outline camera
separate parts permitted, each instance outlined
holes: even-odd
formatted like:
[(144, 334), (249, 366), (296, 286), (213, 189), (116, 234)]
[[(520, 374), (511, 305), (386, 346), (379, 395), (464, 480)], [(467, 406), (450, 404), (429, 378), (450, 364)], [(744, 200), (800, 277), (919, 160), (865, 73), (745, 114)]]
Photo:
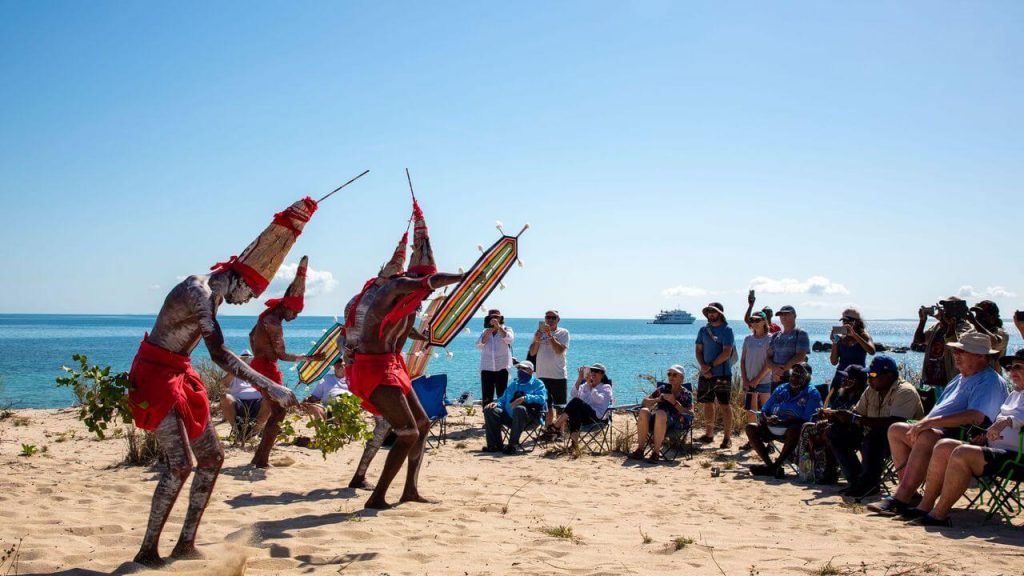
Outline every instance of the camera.
[(967, 302), (962, 300), (953, 300), (940, 302), (943, 309), (943, 314), (947, 317), (957, 319), (965, 319), (968, 315), (968, 311)]
[(833, 326), (831, 333), (831, 337), (833, 341), (837, 341), (842, 338), (849, 334), (849, 326)]

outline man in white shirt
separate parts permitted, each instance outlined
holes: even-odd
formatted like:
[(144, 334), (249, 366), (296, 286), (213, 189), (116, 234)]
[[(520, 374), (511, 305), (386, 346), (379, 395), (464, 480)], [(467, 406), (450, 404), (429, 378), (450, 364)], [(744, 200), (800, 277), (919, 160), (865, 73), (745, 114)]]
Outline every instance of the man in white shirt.
[(549, 406), (545, 422), (554, 422), (555, 418), (554, 404), (563, 405), (567, 403), (567, 352), (570, 341), (570, 335), (568, 330), (558, 327), (560, 316), (557, 310), (548, 310), (545, 314), (544, 320), (539, 323), (538, 329), (535, 333), (528, 354), (536, 358), (536, 376), (544, 383), (548, 393), (548, 400)]
[[(231, 425), (233, 437), (240, 440), (243, 435), (247, 437), (253, 435), (256, 431), (255, 422), (264, 421), (269, 414), (269, 405), (263, 405), (261, 392), (247, 382), (231, 374), (225, 374), (220, 381), (220, 386), (228, 389), (220, 401), (220, 407), (225, 421)], [(251, 351), (245, 350), (239, 357), (247, 364), (252, 361), (253, 355)], [(242, 429), (239, 431), (237, 419), (243, 417)]]
[(485, 328), (475, 346), (481, 351), (480, 371), (481, 369), (482, 406), (488, 405), (503, 394), (508, 384), (509, 370), (512, 365), (511, 345), (514, 339), (514, 333), (512, 329), (504, 325), (504, 318), (498, 309), (491, 309), (484, 321)]

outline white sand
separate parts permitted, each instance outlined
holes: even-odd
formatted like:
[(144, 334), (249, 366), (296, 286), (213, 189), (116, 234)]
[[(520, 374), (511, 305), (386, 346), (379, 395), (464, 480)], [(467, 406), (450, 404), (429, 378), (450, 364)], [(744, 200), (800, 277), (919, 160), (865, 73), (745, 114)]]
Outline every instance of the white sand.
[[(627, 463), (622, 456), (547, 457), (539, 451), (524, 456), (494, 457), (478, 452), (483, 442), (479, 415), (467, 418), (451, 417), (449, 443), (429, 452), (421, 476), (422, 494), (441, 500), (439, 504), (406, 504), (378, 513), (361, 509), (368, 493), (345, 488), (361, 448), (353, 445), (323, 461), (319, 452), (289, 446), (276, 448), (271, 461), (291, 464), (262, 472), (246, 466), (252, 453), (228, 447), (225, 466), (200, 529), (198, 544), (208, 559), (172, 562), (164, 571), (199, 574), (718, 574), (737, 575), (816, 574), (828, 560), (843, 574), (1021, 574), (1024, 536), (1019, 529), (982, 521), (978, 512), (957, 512), (954, 529), (928, 531), (842, 505), (834, 487), (808, 487), (789, 481), (761, 481), (731, 470), (716, 478), (700, 464), (716, 453), (703, 454), (674, 466)], [(138, 571), (130, 561), (139, 547), (158, 470), (117, 465), (124, 451), (124, 440), (95, 441), (69, 410), (20, 410), (28, 425), (16, 426), (13, 418), (0, 423), (0, 539), (5, 546), (22, 538), (18, 574), (103, 574)], [(184, 491), (165, 529), (160, 551), (166, 555), (173, 548), (187, 502)], [(575, 541), (544, 535), (542, 527), (571, 526)], [(31, 457), (18, 456), (23, 442), (48, 449)], [(371, 480), (378, 475), (386, 454), (383, 450), (371, 468)], [(394, 500), (402, 491), (404, 469), (390, 491)], [(692, 538), (695, 542), (675, 551), (674, 538)], [(74, 430), (75, 438), (58, 442), (60, 433)]]

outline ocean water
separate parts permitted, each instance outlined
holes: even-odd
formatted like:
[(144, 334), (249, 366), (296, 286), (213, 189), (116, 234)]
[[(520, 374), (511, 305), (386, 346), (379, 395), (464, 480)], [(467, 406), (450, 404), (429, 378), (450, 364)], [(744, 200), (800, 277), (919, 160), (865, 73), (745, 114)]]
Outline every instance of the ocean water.
[[(91, 364), (110, 365), (115, 371), (128, 370), (142, 335), (152, 327), (154, 316), (54, 315), (0, 315), (0, 403), (11, 402), (19, 408), (49, 408), (70, 406), (74, 401), (70, 390), (55, 387), (55, 377), (62, 375), (61, 365), (73, 365), (71, 354), (86, 353)], [(651, 385), (637, 376), (652, 373), (662, 378), (670, 365), (679, 363), (687, 367), (687, 380), (695, 379), (694, 341), (701, 322), (690, 325), (652, 325), (643, 320), (564, 319), (560, 325), (572, 333), (568, 359), (571, 384), (578, 366), (599, 362), (605, 364), (613, 381), (616, 403), (632, 403), (648, 392)], [(446, 373), (449, 377), (449, 398), (454, 398), (466, 390), (479, 399), (479, 355), (474, 346), (483, 322), (475, 318), (467, 331), (459, 335), (446, 350), (438, 350), (427, 371), (432, 374)], [(334, 321), (331, 317), (300, 317), (285, 325), (286, 345), (291, 353), (305, 353)], [(909, 346), (917, 322), (913, 320), (868, 321), (868, 328), (876, 342), (897, 346)], [(238, 353), (248, 347), (248, 336), (256, 317), (227, 316), (219, 318), (228, 346)], [(512, 350), (517, 357), (524, 357), (538, 319), (508, 319), (508, 323), (517, 334)], [(814, 383), (829, 381), (834, 373), (827, 353), (811, 353), (809, 361), (814, 370)], [(826, 341), (834, 321), (802, 320), (799, 326), (808, 331), (812, 341)], [(301, 399), (309, 390), (297, 383), (296, 373), (288, 363), (281, 363), (287, 384), (294, 388)], [(894, 355), (917, 369), (921, 361), (921, 354), (911, 352)], [(193, 362), (210, 359), (202, 342), (193, 353)], [(748, 332), (741, 322), (733, 321), (738, 344)], [(1019, 336), (1013, 333), (1010, 345), (1011, 352), (1021, 345)]]

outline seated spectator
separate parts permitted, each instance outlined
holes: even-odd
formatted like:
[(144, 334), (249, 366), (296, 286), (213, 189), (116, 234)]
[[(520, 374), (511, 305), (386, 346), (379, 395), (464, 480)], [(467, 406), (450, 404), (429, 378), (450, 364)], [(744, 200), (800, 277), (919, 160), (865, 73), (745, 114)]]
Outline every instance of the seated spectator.
[(1015, 460), (1019, 449), (1019, 436), (1024, 425), (1024, 350), (1019, 350), (1015, 355), (1002, 358), (1001, 363), (1013, 382), (1013, 390), (1001, 406), (997, 418), (984, 434), (985, 446), (961, 443), (950, 439), (943, 439), (937, 443), (929, 466), (923, 499), (917, 507), (903, 516), (912, 518), (918, 517), (915, 523), (927, 526), (951, 526), (948, 515), (953, 505), (965, 492), (974, 476), (996, 474), (1006, 462)]
[(600, 422), (604, 419), (613, 401), (613, 396), (611, 382), (608, 378), (603, 364), (597, 363), (589, 367), (579, 367), (578, 372), (578, 377), (572, 389), (572, 398), (566, 406), (564, 411), (551, 426), (553, 431), (558, 434), (564, 435), (567, 428), (571, 438), (571, 455), (575, 456), (578, 444), (579, 431), (583, 425)]
[(347, 381), (344, 373), (345, 363), (343, 358), (339, 357), (333, 364), (333, 372), (325, 375), (298, 407), (312, 417), (322, 419), (326, 416), (326, 405), (335, 398), (344, 394), (350, 394)]
[[(547, 392), (543, 382), (534, 376), (534, 367), (531, 361), (522, 361), (515, 365), (517, 372), (516, 376), (497, 400), (488, 404), (484, 408), (486, 443), (483, 452), (495, 452), (502, 451), (506, 454), (515, 454), (520, 448), (520, 438), (523, 431), (532, 423), (542, 423), (547, 406)], [(507, 425), (511, 428), (508, 446), (503, 446), (501, 433), (502, 425)]]
[[(254, 435), (257, 427), (255, 423), (259, 421), (265, 421), (270, 414), (269, 405), (263, 405), (261, 392), (249, 383), (230, 374), (226, 374), (220, 379), (220, 387), (227, 387), (227, 391), (220, 400), (220, 407), (225, 421), (231, 425), (233, 437), (240, 440), (243, 435), (247, 437)], [(239, 357), (247, 364), (252, 361), (253, 355), (250, 350), (245, 350)]]
[[(824, 411), (824, 416), (832, 425), (827, 437), (832, 452), (848, 481), (848, 485), (844, 492), (847, 497), (861, 498), (878, 493), (885, 460), (890, 455), (887, 433), (888, 427), (894, 423), (923, 417), (922, 400), (913, 385), (899, 378), (898, 367), (894, 359), (885, 355), (876, 355), (867, 371), (867, 387), (852, 410), (833, 407)], [(857, 456), (858, 447), (861, 453), (861, 460)]]
[(658, 382), (657, 387), (642, 403), (642, 407), (638, 414), (638, 440), (637, 449), (628, 456), (633, 459), (642, 459), (649, 438), (653, 431), (651, 462), (661, 461), (661, 449), (666, 436), (670, 430), (688, 430), (693, 420), (693, 402), (692, 395), (684, 386), (684, 368), (680, 365), (674, 365), (668, 369), (668, 383)]
[(872, 511), (890, 515), (908, 513), (913, 496), (924, 481), (935, 445), (943, 438), (962, 439), (962, 427), (974, 426), (987, 427), (996, 416), (1007, 395), (1007, 383), (988, 364), (988, 356), (995, 353), (991, 348), (989, 336), (972, 331), (963, 335), (959, 342), (946, 345), (953, 350), (956, 367), (959, 372), (949, 383), (935, 406), (925, 418), (915, 423), (893, 423), (888, 430), (888, 439), (894, 467), (900, 472), (900, 484), (895, 494), (869, 506)]
[[(794, 365), (787, 377), (783, 377), (785, 383), (777, 387), (763, 407), (758, 423), (746, 425), (745, 431), (751, 446), (765, 464), (750, 466), (752, 474), (772, 476), (779, 478), (785, 477), (783, 465), (796, 449), (798, 444), (802, 425), (811, 420), (816, 412), (821, 408), (822, 400), (817, 390), (809, 385), (812, 369), (805, 363)], [(769, 455), (766, 442), (778, 439), (783, 440), (784, 444), (774, 462)]]
[(847, 335), (841, 337), (834, 341), (831, 351), (830, 362), (837, 370), (832, 382), (832, 389), (837, 388), (842, 384), (843, 376), (839, 374), (852, 364), (862, 367), (866, 365), (867, 354), (874, 355), (876, 350), (872, 339), (866, 328), (859, 311), (854, 308), (847, 308), (841, 315), (841, 325), (847, 329)]
[[(769, 397), (771, 390), (772, 375), (768, 360), (768, 351), (771, 340), (767, 325), (769, 317), (762, 310), (749, 315), (747, 321), (751, 334), (745, 337), (743, 342), (740, 366), (741, 372), (741, 386), (745, 393), (744, 406), (748, 416), (748, 423), (757, 423), (757, 413)], [(750, 443), (746, 443), (739, 448), (744, 451), (750, 449)]]
[(840, 388), (830, 390), (825, 404), (826, 408), (816, 415), (816, 421), (806, 423), (802, 426), (798, 454), (800, 477), (802, 481), (820, 484), (835, 484), (838, 480), (838, 464), (829, 445), (829, 437), (834, 436), (841, 438), (853, 437), (858, 444), (860, 439), (859, 429), (849, 423), (844, 424), (828, 420), (825, 415), (831, 410), (850, 410), (859, 400), (867, 385), (867, 374), (862, 366), (850, 365), (845, 370), (837, 372), (841, 379)]
[(992, 348), (998, 352), (990, 357), (990, 364), (999, 374), (1003, 373), (1000, 361), (1006, 354), (1009, 338), (1007, 333), (1003, 328), (1003, 322), (999, 315), (999, 309), (997, 304), (989, 300), (984, 300), (979, 302), (968, 311), (967, 319), (976, 331), (987, 335), (991, 338)]

